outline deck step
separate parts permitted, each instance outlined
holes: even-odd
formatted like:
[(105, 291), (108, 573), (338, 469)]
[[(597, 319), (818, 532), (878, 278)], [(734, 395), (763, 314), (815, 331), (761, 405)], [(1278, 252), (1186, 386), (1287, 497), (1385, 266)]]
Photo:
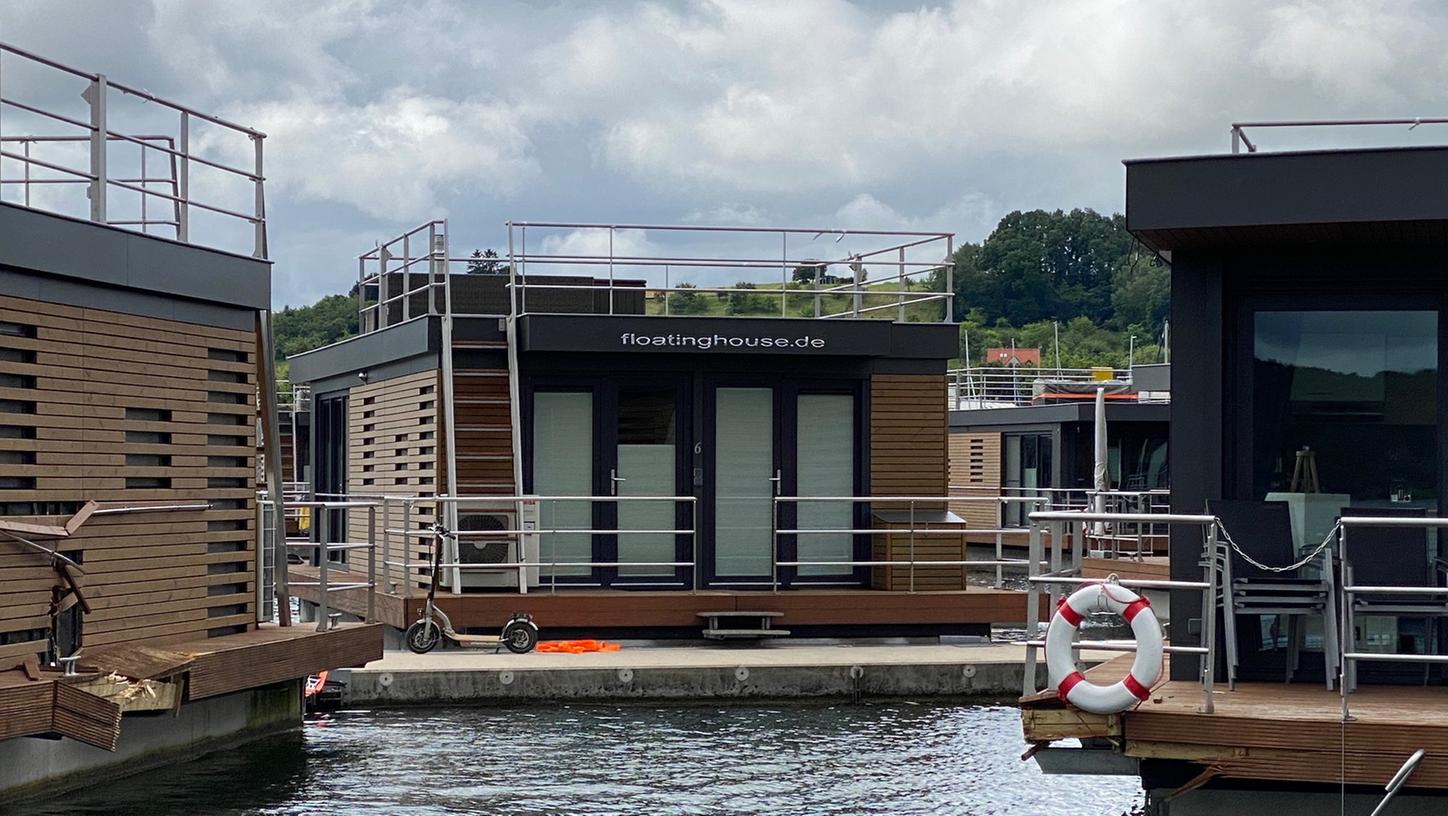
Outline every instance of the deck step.
[(744, 617), (769, 618), (782, 617), (784, 613), (776, 611), (751, 611), (729, 610), (721, 610), (719, 611), (703, 611), (696, 613), (700, 617), (708, 618), (723, 617)]
[(786, 637), (791, 633), (787, 630), (779, 629), (723, 629), (707, 628), (702, 630), (703, 637), (710, 639), (756, 639), (774, 637)]

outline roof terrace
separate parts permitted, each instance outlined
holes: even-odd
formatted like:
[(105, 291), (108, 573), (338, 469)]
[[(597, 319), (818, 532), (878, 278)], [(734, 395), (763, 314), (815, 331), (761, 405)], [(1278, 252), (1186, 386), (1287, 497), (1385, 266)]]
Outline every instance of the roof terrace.
[(157, 97), (146, 90), (113, 81), (104, 75), (81, 70), (0, 42), (0, 201), (256, 258), (267, 258), (264, 196), (263, 133), (211, 114)]
[(501, 249), (458, 251), (450, 239), (447, 221), (430, 221), (359, 256), (357, 300), (364, 334), (426, 315), (506, 317), (530, 314), (574, 314), (862, 319), (936, 323), (953, 323), (953, 233), (877, 230), (509, 221)]

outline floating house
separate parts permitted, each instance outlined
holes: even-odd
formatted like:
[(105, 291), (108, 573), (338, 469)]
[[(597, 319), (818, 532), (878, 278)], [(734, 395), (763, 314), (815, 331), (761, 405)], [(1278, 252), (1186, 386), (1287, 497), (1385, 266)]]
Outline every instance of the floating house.
[[(0, 381), (0, 804), (16, 796), (43, 794), (183, 758), (301, 724), (302, 681), (311, 673), (380, 658), (383, 633), (374, 625), (278, 626), (288, 615), (275, 603), (276, 557), (258, 523), (256, 460), (257, 384), (269, 382), (270, 263), (267, 259), (261, 133), (0, 43), (6, 73), (0, 95)], [(73, 86), (80, 113), (28, 104), (23, 76), (56, 88)], [(190, 129), (203, 129), (255, 161), (223, 160), (188, 143)], [(119, 109), (146, 99), (149, 127), (132, 132)], [(191, 172), (211, 173), (207, 197), (191, 196)], [(173, 124), (167, 136), (153, 128), (162, 116)]]
[(547, 634), (600, 631), (698, 636), (710, 621), (744, 636), (820, 633), (986, 633), (991, 623), (1024, 620), (1024, 594), (970, 584), (964, 546), (965, 521), (949, 510), (946, 362), (958, 354), (957, 327), (951, 313), (951, 235), (942, 233), (513, 222), (507, 225), (507, 251), (490, 257), (453, 250), (447, 224), (433, 221), (359, 258), (360, 335), (290, 359), (291, 379), (311, 389), (313, 487), (318, 495), (379, 502), (380, 511), (328, 513), (314, 537), (361, 539), (370, 523), (381, 541), (379, 565), (353, 560), (344, 569), (385, 576), (383, 613), (399, 629), (416, 617), (438, 542), (446, 548), (440, 602), (456, 625), (491, 632), (514, 610), (527, 610)]
[[(1170, 437), (1172, 463), (1170, 572), (1173, 616), (1166, 677), (1140, 704), (1119, 714), (1095, 715), (1065, 707), (1051, 690), (1024, 699), (1025, 734), (1042, 766), (1053, 771), (1139, 774), (1153, 814), (1368, 812), (1384, 797), (1384, 786), (1403, 787), (1385, 813), (1442, 813), (1448, 788), (1448, 691), (1442, 687), (1443, 623), (1448, 610), (1438, 537), (1444, 481), (1443, 313), (1448, 271), (1441, 254), (1448, 231), (1448, 148), (1409, 148), (1237, 153), (1127, 162), (1127, 227), (1172, 265), (1173, 353), (1192, 362), (1173, 371)], [(1126, 669), (1116, 660), (1086, 676), (1109, 684)], [(1042, 578), (1062, 593), (1072, 587), (1060, 570)], [(1083, 748), (1058, 748), (1053, 741), (1081, 737)]]

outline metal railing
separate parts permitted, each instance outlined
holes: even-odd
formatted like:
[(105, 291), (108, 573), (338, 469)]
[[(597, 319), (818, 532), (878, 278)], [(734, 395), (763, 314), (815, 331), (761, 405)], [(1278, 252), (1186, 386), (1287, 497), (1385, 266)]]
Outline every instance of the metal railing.
[[(378, 559), (377, 554), (377, 513), (382, 504), (377, 501), (341, 500), (293, 501), (284, 497), (283, 504), (284, 513), (296, 508), (304, 508), (313, 515), (317, 530), (317, 540), (293, 538), (286, 539), (286, 549), (289, 558), (301, 553), (307, 554), (318, 569), (317, 581), (288, 580), (288, 588), (317, 587), (317, 632), (328, 631), (333, 623), (330, 611), (336, 607), (329, 593), (366, 589), (364, 622), (376, 621), (376, 600)], [(330, 520), (334, 511), (342, 511), (344, 528), (349, 527), (349, 513), (362, 510), (365, 514), (365, 540), (334, 540)], [(275, 520), (271, 501), (262, 494), (257, 501), (259, 525), (258, 552), (271, 550), (263, 544), (270, 539), (265, 533), (274, 530)], [(334, 567), (346, 566), (352, 575), (352, 552), (365, 554), (365, 580), (334, 581), (329, 574)], [(275, 587), (274, 565), (268, 558), (257, 558), (257, 583), (259, 587)]]
[[(0, 47), (0, 88), (0, 123), (0, 165), (7, 161), (21, 165), (19, 176), (0, 176), (0, 191), (19, 191), (18, 203), (50, 210), (62, 209), (62, 202), (52, 195), (31, 195), (34, 188), (58, 189), (83, 188), (84, 194), (65, 201), (87, 211), (90, 221), (149, 232), (154, 227), (168, 227), (177, 241), (193, 242), (192, 221), (195, 210), (246, 223), (251, 229), (250, 255), (267, 258), (264, 197), (263, 132), (155, 96), (147, 91), (114, 81), (104, 75), (81, 70), (3, 42)], [(54, 76), (68, 75), (86, 82), (82, 98), (87, 109), (84, 119), (24, 101), (7, 90), (4, 80), (21, 67)], [(112, 129), (108, 108), (113, 94), (140, 99), (150, 106), (172, 112), (178, 117), (174, 133), (125, 133)], [(199, 154), (192, 148), (192, 125), (218, 129), (219, 133), (243, 136), (250, 141), (251, 167), (238, 167)], [(192, 195), (192, 172), (199, 167), (251, 186), (249, 212)], [(139, 154), (135, 171), (112, 170), (110, 147), (118, 142), (135, 145)], [(40, 156), (45, 145), (84, 144), (89, 158), (84, 168), (67, 163), (67, 155)], [(109, 206), (111, 193), (118, 190), (138, 195), (138, 216), (116, 215)], [(62, 133), (14, 132), (17, 121), (65, 129)], [(152, 178), (149, 164), (154, 161), (166, 168), (166, 175)], [(152, 204), (159, 205), (167, 217), (152, 217)]]
[[(463, 590), (463, 573), (513, 573), (519, 594), (542, 586), (545, 573), (550, 592), (556, 593), (561, 576), (565, 586), (578, 585), (569, 574), (560, 576), (560, 570), (622, 568), (692, 570), (693, 576), (685, 582), (672, 581), (668, 585), (699, 589), (696, 496), (524, 496), (374, 496), (382, 510), (381, 547), (388, 585), (408, 599), (430, 576), (434, 564), (432, 548), (444, 541), (448, 549), (438, 568), (450, 572), (449, 588), (456, 594)], [(547, 506), (562, 503), (578, 504), (587, 502), (592, 519), (594, 506), (633, 503), (670, 503), (678, 519), (680, 506), (687, 507), (691, 526), (679, 528), (545, 527), (540, 523)], [(559, 559), (557, 535), (687, 536), (693, 552), (691, 560), (605, 561)], [(436, 529), (440, 509), (461, 514), (501, 515), (513, 524), (496, 529), (450, 529), (444, 537)], [(502, 539), (508, 546), (506, 558), (485, 562), (462, 560), (458, 543), (469, 539)]]
[[(1031, 508), (1037, 510), (1097, 510), (1118, 515), (1158, 515), (1169, 511), (1170, 491), (1166, 489), (1097, 491), (1088, 489), (1002, 486), (998, 488), (983, 488), (971, 485), (951, 485), (952, 502), (997, 500), (998, 504), (995, 524), (1006, 534), (1023, 534), (1031, 527), (1024, 500), (1041, 499), (1043, 506)], [(1118, 521), (1093, 526), (1087, 535), (1087, 551), (1094, 557), (1132, 559), (1137, 560), (1154, 554), (1159, 546), (1164, 547), (1169, 534), (1163, 526), (1155, 523)]]
[[(466, 317), (509, 317), (527, 314), (680, 315), (763, 317), (856, 318), (886, 316), (898, 321), (953, 322), (953, 233), (893, 231), (538, 222), (507, 222), (507, 253), (458, 257), (450, 253), (446, 220), (429, 221), (358, 256), (358, 304), (362, 333), (402, 323), (420, 316), (444, 314)], [(796, 257), (800, 248), (826, 238), (829, 248), (846, 239), (862, 245), (826, 258)], [(673, 248), (623, 249), (619, 236), (629, 236), (630, 246), (650, 236), (665, 236)], [(607, 247), (593, 252), (567, 250), (574, 244)], [(775, 242), (781, 254), (767, 256), (759, 247)], [(732, 237), (741, 247), (718, 246)]]
[[(796, 569), (817, 567), (870, 568), (908, 568), (908, 592), (916, 591), (917, 569), (939, 570), (951, 568), (960, 570), (962, 587), (968, 582), (968, 570), (974, 566), (994, 568), (994, 587), (1004, 586), (1005, 568), (1022, 569), (1028, 566), (1025, 559), (1005, 557), (1004, 535), (1018, 531), (996, 525), (989, 527), (972, 527), (968, 521), (956, 517), (928, 518), (926, 514), (940, 516), (953, 503), (995, 505), (999, 519), (999, 507), (1018, 505), (1033, 509), (1044, 509), (1049, 501), (1043, 497), (880, 496), (830, 497), (818, 496), (780, 496), (773, 499), (773, 520), (771, 585), (775, 592), (781, 587), (779, 568)], [(906, 557), (874, 560), (838, 559), (780, 559), (781, 539), (793, 538), (796, 552), (800, 545), (800, 537), (849, 536), (853, 540), (855, 536), (904, 536), (906, 541)], [(782, 509), (798, 514), (801, 505), (822, 503), (846, 504), (851, 518), (862, 508), (867, 514), (872, 509), (888, 513), (906, 513), (903, 521), (881, 520), (883, 526), (849, 527), (828, 526), (781, 528)], [(960, 539), (961, 559), (917, 558), (917, 538), (927, 539), (940, 537)], [(967, 537), (973, 535), (994, 536), (995, 557), (991, 559), (969, 559)]]
[[(1442, 605), (1448, 610), (1448, 586), (1356, 585), (1348, 544), (1350, 530), (1358, 528), (1415, 528), (1424, 530), (1424, 558), (1429, 555), (1427, 531), (1448, 529), (1448, 518), (1432, 517), (1396, 517), (1346, 516), (1339, 519), (1337, 550), (1342, 575), (1338, 590), (1341, 613), (1339, 617), (1341, 627), (1339, 677), (1343, 720), (1350, 719), (1349, 699), (1356, 686), (1356, 662), (1372, 661), (1431, 664), (1448, 664), (1448, 655), (1436, 654), (1437, 644), (1431, 642), (1435, 629), (1429, 626), (1424, 648), (1431, 653), (1417, 654), (1397, 652), (1364, 652), (1357, 649), (1355, 599), (1364, 595), (1401, 598), (1406, 605), (1423, 605), (1425, 598), (1432, 598), (1428, 605)], [(1370, 608), (1364, 611), (1367, 616), (1432, 617), (1426, 612), (1394, 612), (1389, 608), (1377, 613)]]
[[(1133, 379), (1131, 369), (1095, 368), (1040, 368), (1032, 366), (973, 366), (947, 370), (948, 399), (951, 410), (968, 410), (1018, 406), (1065, 400), (1058, 395), (1044, 393), (1044, 384), (1050, 382), (1097, 386), (1132, 385)], [(1095, 399), (1093, 393), (1082, 395), (1082, 399)]]
[[(1087, 511), (1044, 511), (1031, 514), (1032, 523), (1028, 559), (1031, 570), (1028, 580), (1026, 657), (1023, 696), (1039, 692), (1036, 681), (1039, 653), (1046, 641), (1039, 638), (1041, 586), (1049, 587), (1049, 608), (1054, 609), (1062, 596), (1061, 588), (1100, 582), (1082, 575), (1088, 525), (1136, 521), (1146, 523), (1203, 528), (1205, 535), (1203, 558), (1206, 574), (1206, 581), (1125, 579), (1118, 582), (1121, 586), (1133, 589), (1197, 590), (1202, 592), (1202, 646), (1180, 646), (1168, 644), (1163, 647), (1167, 654), (1197, 655), (1200, 659), (1199, 670), (1204, 699), (1201, 712), (1214, 712), (1213, 689), (1215, 677), (1216, 615), (1205, 612), (1215, 609), (1223, 553), (1216, 538), (1220, 521), (1212, 515), (1099, 513)], [(1042, 560), (1041, 540), (1046, 531), (1054, 540), (1070, 542), (1070, 558), (1063, 563), (1059, 547), (1053, 551), (1049, 571), (1042, 573), (1035, 571)], [(1078, 640), (1076, 648), (1136, 652), (1134, 642), (1097, 642)]]
[(1241, 153), (1241, 148), (1245, 146), (1249, 153), (1256, 153), (1259, 147), (1247, 137), (1246, 128), (1267, 129), (1333, 127), (1380, 126), (1407, 126), (1408, 131), (1425, 124), (1448, 124), (1448, 117), (1400, 117), (1396, 118), (1309, 120), (1249, 121), (1232, 123), (1230, 131), (1231, 135), (1231, 153)]

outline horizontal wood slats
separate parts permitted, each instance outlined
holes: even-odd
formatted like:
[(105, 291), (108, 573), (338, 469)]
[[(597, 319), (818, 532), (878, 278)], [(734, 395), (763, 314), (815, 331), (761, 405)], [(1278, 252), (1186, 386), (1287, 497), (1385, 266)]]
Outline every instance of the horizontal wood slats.
[[(946, 441), (947, 421), (946, 380), (944, 375), (876, 374), (870, 380), (870, 494), (877, 496), (946, 496), (948, 488)], [(917, 504), (920, 509), (942, 509), (940, 505)], [(888, 503), (874, 503), (876, 508), (893, 506)]]
[[(1001, 495), (1001, 434), (996, 432), (953, 432), (948, 435), (949, 481), (951, 495), (994, 497)], [(951, 502), (951, 510), (966, 520), (972, 529), (989, 529), (998, 527), (1000, 507), (996, 503), (982, 502)]]
[[(159, 637), (192, 637), (229, 632), (254, 622), (255, 334), (251, 332), (0, 295), (0, 513), (10, 518), (60, 525), (79, 504), (92, 499), (116, 506), (146, 503), (211, 503), (214, 510), (93, 517), (61, 546), (83, 564), (85, 596), (95, 610), (82, 618), (83, 644), (95, 646)], [(47, 613), (54, 577), (44, 557), (0, 540), (0, 639), (16, 641), (50, 625)], [(44, 650), (43, 637), (0, 645), (0, 657)]]
[[(354, 496), (401, 496), (432, 497), (446, 490), (439, 408), (441, 399), (440, 372), (436, 369), (350, 388), (348, 399), (347, 491)], [(395, 536), (390, 560), (405, 560), (422, 561), (430, 550), (422, 538)], [(360, 543), (367, 540), (368, 513), (356, 509), (347, 511), (347, 540)], [(431, 529), (436, 509), (430, 502), (417, 505), (411, 517), (412, 530)], [(360, 573), (368, 572), (367, 552), (360, 550), (349, 553), (348, 564)], [(383, 584), (408, 580), (417, 570), (405, 570), (394, 565)], [(389, 523), (394, 530), (405, 525), (400, 511), (393, 513)], [(383, 519), (379, 511), (375, 525), (380, 531)], [(383, 579), (383, 565), (379, 563), (378, 576)]]
[(380, 625), (352, 624), (322, 633), (315, 632), (311, 627), (267, 627), (216, 641), (217, 648), (207, 650), (211, 642), (198, 644), (189, 672), (188, 699), (194, 700), (307, 676), (321, 671), (347, 667), (359, 667), (382, 657), (382, 631)]
[(456, 427), (458, 495), (514, 495), (512, 452), (512, 429), (509, 378), (507, 369), (478, 369), (474, 370), (454, 370), (454, 416)]

